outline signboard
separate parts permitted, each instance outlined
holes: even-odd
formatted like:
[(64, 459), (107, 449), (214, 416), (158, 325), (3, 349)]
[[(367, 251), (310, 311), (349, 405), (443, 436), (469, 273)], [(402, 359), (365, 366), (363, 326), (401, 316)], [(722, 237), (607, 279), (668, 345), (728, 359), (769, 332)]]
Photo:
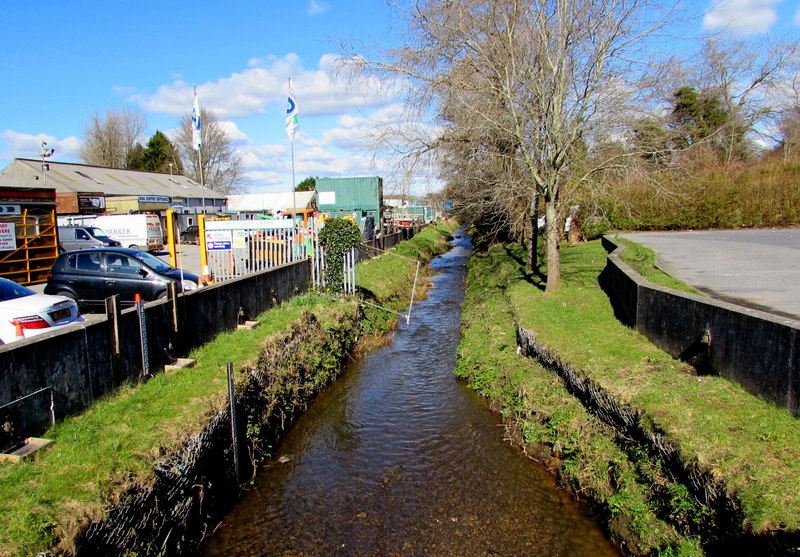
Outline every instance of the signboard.
[(137, 200), (141, 203), (169, 203), (171, 199), (167, 196), (149, 195), (140, 195)]
[(15, 230), (15, 223), (0, 222), (0, 251), (8, 251), (17, 249)]
[(243, 249), (247, 247), (247, 242), (248, 232), (244, 230), (234, 230), (233, 233), (233, 247), (236, 249)]
[(232, 245), (232, 238), (230, 230), (206, 230), (206, 247), (208, 251), (226, 250), (230, 250)]
[(0, 215), (17, 215), (21, 214), (20, 205), (0, 205)]
[(101, 210), (105, 209), (105, 198), (102, 196), (79, 196), (78, 199), (79, 210)]

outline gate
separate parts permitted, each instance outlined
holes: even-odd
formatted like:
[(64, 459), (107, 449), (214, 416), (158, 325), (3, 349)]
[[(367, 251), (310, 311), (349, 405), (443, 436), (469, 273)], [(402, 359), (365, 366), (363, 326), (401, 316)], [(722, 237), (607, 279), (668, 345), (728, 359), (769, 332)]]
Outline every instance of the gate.
[(205, 222), (205, 246), (207, 253), (209, 270), (215, 281), (223, 281), (291, 262), (306, 259), (316, 250), (316, 235), (312, 229), (294, 227), (292, 220), (237, 221), (215, 220)]

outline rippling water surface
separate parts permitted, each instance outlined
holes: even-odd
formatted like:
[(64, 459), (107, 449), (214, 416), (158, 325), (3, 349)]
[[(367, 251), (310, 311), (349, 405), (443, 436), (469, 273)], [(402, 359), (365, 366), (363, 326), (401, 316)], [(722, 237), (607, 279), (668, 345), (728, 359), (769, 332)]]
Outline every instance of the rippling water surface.
[(503, 430), (497, 417), (453, 376), (460, 333), (460, 304), (463, 299), (466, 258), (472, 249), (468, 238), (460, 236), (450, 252), (433, 260), (431, 266), (440, 271), (426, 300), (414, 306), (410, 324), (401, 323), (391, 344), (374, 351), (349, 367), (340, 378), (314, 401), (277, 449), (275, 458), (258, 473), (257, 481), (208, 542), (204, 555), (310, 555), (463, 556), (504, 555), (600, 556), (616, 554), (596, 524), (566, 493), (556, 487), (550, 475), (503, 440)]

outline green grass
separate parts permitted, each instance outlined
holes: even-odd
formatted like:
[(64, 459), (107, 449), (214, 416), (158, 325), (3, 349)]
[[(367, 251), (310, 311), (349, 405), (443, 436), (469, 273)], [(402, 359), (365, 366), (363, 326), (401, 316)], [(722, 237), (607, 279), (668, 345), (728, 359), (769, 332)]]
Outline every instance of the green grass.
[[(187, 436), (201, 431), (212, 414), (227, 403), (226, 365), (232, 361), (237, 370), (254, 361), (265, 338), (296, 323), (304, 311), (311, 310), (324, 327), (340, 313), (337, 309), (352, 301), (312, 292), (296, 297), (257, 317), (260, 324), (256, 329), (222, 333), (213, 341), (191, 352), (188, 357), (197, 360), (197, 367), (183, 369), (170, 375), (158, 374), (142, 384), (127, 384), (80, 414), (69, 418), (53, 427), (46, 436), (56, 441), (51, 447), (19, 465), (0, 465), (0, 510), (4, 518), (0, 525), (0, 556), (29, 555), (48, 550), (68, 551), (75, 534), (91, 520), (102, 517), (107, 507), (115, 504), (130, 486), (147, 485), (153, 480), (153, 461), (175, 450)], [(360, 285), (371, 291), (381, 290), (387, 298), (401, 299), (410, 296), (411, 282), (398, 280), (386, 289), (384, 278), (407, 273), (404, 259), (384, 257), (385, 263), (360, 265), (360, 269), (381, 269), (373, 276), (357, 271)], [(452, 224), (427, 228), (410, 240), (400, 244), (396, 249), (424, 261), (446, 249), (446, 235), (456, 227)], [(380, 314), (370, 316), (374, 329), (379, 331)]]
[(652, 249), (625, 238), (615, 237), (615, 241), (623, 245), (625, 249), (622, 251), (621, 259), (634, 269), (641, 276), (654, 284), (698, 295), (705, 295), (683, 282), (676, 279), (659, 268), (657, 264), (657, 258), (656, 254)]
[[(462, 341), (459, 347), (456, 374), (467, 381), (470, 387), (491, 401), (492, 406), (501, 408), (511, 437), (516, 438), (530, 455), (550, 467), (564, 484), (606, 516), (610, 538), (628, 546), (635, 554), (658, 553), (680, 555), (702, 555), (696, 538), (682, 535), (659, 515), (662, 509), (650, 497), (651, 483), (640, 481), (639, 463), (631, 460), (615, 441), (615, 432), (588, 412), (564, 387), (556, 377), (537, 362), (516, 354), (516, 315), (506, 290), (535, 279), (527, 271), (519, 267), (517, 246), (497, 246), (486, 254), (475, 254), (470, 261), (466, 296), (462, 314)], [(662, 483), (666, 481), (661, 473), (654, 473)]]
[(697, 377), (686, 366), (655, 347), (641, 335), (616, 320), (607, 297), (597, 284), (597, 277), (605, 263), (605, 252), (598, 241), (564, 248), (562, 252), (563, 281), (559, 292), (544, 294), (534, 278), (526, 275), (512, 255), (524, 253), (520, 246), (495, 246), (485, 257), (492, 260), (490, 267), (509, 267), (501, 273), (510, 279), (505, 290), (509, 300), (509, 307), (520, 324), (534, 333), (539, 341), (589, 377), (618, 400), (644, 412), (654, 426), (664, 431), (668, 440), (679, 448), (684, 460), (723, 482), (742, 504), (746, 527), (759, 534), (775, 529), (800, 530), (800, 424), (789, 413), (746, 392), (736, 384), (720, 377)]
[(71, 537), (87, 518), (100, 516), (105, 505), (113, 503), (127, 486), (147, 484), (151, 479), (153, 461), (178, 445), (185, 436), (201, 430), (211, 413), (224, 405), (226, 394), (226, 363), (232, 360), (238, 368), (255, 355), (264, 337), (287, 326), (305, 309), (311, 309), (322, 316), (342, 301), (307, 293), (259, 316), (260, 326), (254, 330), (223, 333), (212, 342), (192, 352), (189, 357), (197, 360), (197, 366), (168, 375), (162, 373), (139, 385), (128, 384), (80, 414), (67, 419), (50, 430), (46, 436), (56, 441), (52, 448), (19, 465), (0, 467), (0, 505), (4, 518), (0, 528), (0, 554), (34, 554)]
[[(405, 311), (408, 306), (417, 268), (416, 261), (428, 262), (436, 255), (448, 250), (448, 240), (456, 225), (451, 223), (428, 226), (412, 238), (373, 258), (359, 264), (356, 274), (356, 282), (366, 299), (396, 312)], [(414, 299), (418, 300), (423, 296), (427, 286), (425, 276), (430, 275), (430, 270), (421, 264), (417, 288), (414, 294)]]

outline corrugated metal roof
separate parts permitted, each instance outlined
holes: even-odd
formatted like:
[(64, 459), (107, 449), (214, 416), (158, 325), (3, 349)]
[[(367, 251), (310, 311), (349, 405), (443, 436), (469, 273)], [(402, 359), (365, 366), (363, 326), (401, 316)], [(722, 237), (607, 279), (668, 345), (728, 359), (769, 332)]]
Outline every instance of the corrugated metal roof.
[[(49, 168), (47, 175), (47, 188), (53, 188), (58, 192), (99, 192), (108, 196), (131, 195), (159, 195), (173, 197), (220, 199), (224, 197), (182, 175), (172, 175), (132, 170), (114, 169), (71, 163), (44, 161)], [(0, 181), (0, 186), (25, 187), (33, 186), (42, 187), (44, 183), (41, 159), (16, 159), (4, 169)]]

